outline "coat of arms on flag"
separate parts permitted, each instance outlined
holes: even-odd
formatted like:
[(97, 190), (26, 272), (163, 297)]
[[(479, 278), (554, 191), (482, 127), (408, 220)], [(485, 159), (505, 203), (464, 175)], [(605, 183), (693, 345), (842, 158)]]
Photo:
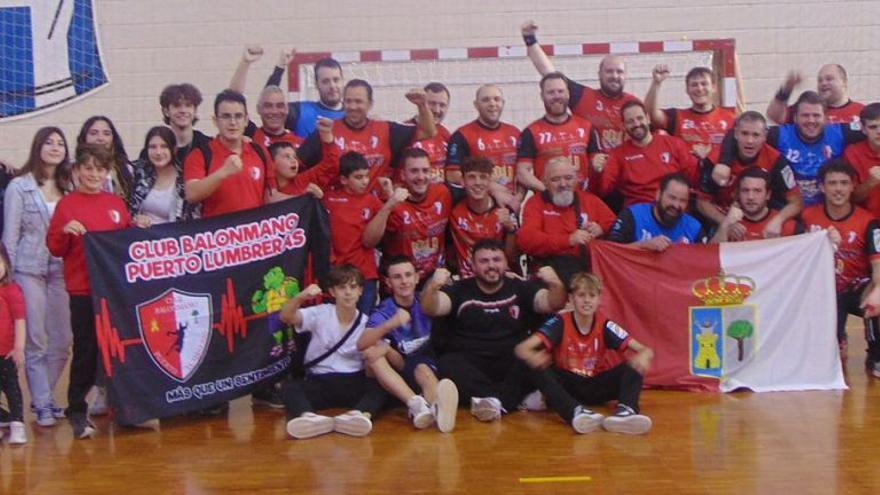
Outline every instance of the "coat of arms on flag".
[(697, 280), (692, 284), (691, 291), (704, 305), (689, 307), (690, 349), (690, 364), (691, 374), (708, 377), (721, 378), (727, 370), (735, 369), (738, 365), (753, 357), (756, 351), (754, 343), (757, 341), (756, 306), (743, 304), (756, 288), (755, 281), (750, 277), (724, 274), (723, 270), (719, 275)]
[(92, 0), (0, 0), (0, 121), (23, 117), (71, 102), (107, 84), (108, 78), (103, 68), (96, 22)]
[(211, 294), (192, 294), (174, 289), (170, 289), (155, 298), (137, 306), (138, 326), (145, 346), (154, 363), (168, 376), (179, 382), (186, 382), (198, 368), (207, 353), (212, 331)]

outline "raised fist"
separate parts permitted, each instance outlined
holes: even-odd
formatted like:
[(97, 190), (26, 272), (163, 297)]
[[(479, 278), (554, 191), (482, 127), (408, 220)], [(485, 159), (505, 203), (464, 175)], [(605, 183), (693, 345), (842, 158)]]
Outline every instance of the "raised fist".
[(395, 317), (397, 324), (397, 326), (401, 327), (406, 325), (412, 320), (410, 312), (402, 308), (398, 308)]
[(409, 191), (405, 188), (398, 187), (394, 189), (393, 193), (391, 196), (390, 200), (393, 201), (393, 204), (398, 204), (408, 199), (409, 195)]
[(431, 283), (438, 287), (444, 286), (450, 282), (451, 278), (451, 273), (447, 269), (443, 268), (438, 268), (434, 273), (431, 279)]
[(562, 283), (558, 276), (556, 272), (552, 267), (548, 266), (542, 266), (536, 274), (537, 278), (546, 284), (550, 285), (553, 284), (560, 284)]
[(306, 299), (316, 297), (321, 295), (322, 291), (320, 287), (316, 284), (311, 284), (304, 289), (301, 293), (301, 297), (306, 298)]
[(406, 97), (409, 101), (418, 106), (425, 105), (427, 97), (426, 93), (423, 89), (419, 88), (413, 88), (406, 93)]
[(652, 71), (652, 75), (653, 81), (659, 84), (663, 82), (669, 76), (670, 72), (669, 67), (665, 64), (659, 64), (654, 67)]
[(712, 180), (718, 185), (722, 187), (727, 186), (731, 178), (731, 169), (729, 165), (723, 164), (716, 164), (713, 168), (711, 175)]
[(231, 176), (241, 172), (243, 169), (243, 163), (240, 156), (235, 154), (231, 154), (233, 155), (228, 156), (224, 162), (222, 168), (226, 172), (226, 176)]
[(252, 63), (260, 59), (263, 55), (264, 51), (262, 47), (258, 45), (250, 45), (246, 46), (242, 56), (243, 61), (248, 63)]
[(325, 117), (318, 117), (316, 126), (322, 142), (329, 144), (333, 142), (333, 120)]
[(285, 68), (289, 65), (291, 60), (295, 57), (296, 53), (296, 48), (288, 48), (280, 51), (276, 66), (280, 67)]
[(538, 29), (538, 27), (534, 20), (526, 20), (521, 26), (521, 32), (523, 36), (535, 35)]

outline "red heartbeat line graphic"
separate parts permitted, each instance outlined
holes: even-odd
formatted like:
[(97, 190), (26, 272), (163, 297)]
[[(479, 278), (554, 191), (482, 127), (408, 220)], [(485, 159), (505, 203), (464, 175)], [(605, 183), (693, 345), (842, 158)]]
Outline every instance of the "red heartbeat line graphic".
[[(142, 345), (142, 338), (120, 339), (118, 328), (112, 326), (107, 300), (101, 297), (99, 312), (95, 315), (96, 335), (99, 349), (106, 374), (112, 377), (114, 361), (125, 364), (125, 348), (134, 345)], [(265, 317), (267, 313), (263, 312), (244, 316), (242, 306), (236, 303), (236, 297), (232, 279), (226, 278), (226, 292), (221, 297), (221, 308), (219, 321), (211, 326), (225, 337), (228, 351), (232, 353), (235, 347), (235, 336), (239, 335), (241, 339), (247, 338), (247, 322)]]

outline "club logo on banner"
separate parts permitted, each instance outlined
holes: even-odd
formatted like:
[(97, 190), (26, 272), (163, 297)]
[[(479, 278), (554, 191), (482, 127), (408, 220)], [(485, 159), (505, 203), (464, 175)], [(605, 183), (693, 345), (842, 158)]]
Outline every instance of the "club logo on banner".
[(143, 343), (154, 363), (170, 377), (180, 382), (186, 382), (198, 368), (206, 355), (212, 332), (211, 294), (190, 294), (174, 289), (170, 289), (152, 300), (137, 306), (138, 326)]
[(97, 27), (92, 0), (0, 0), (0, 121), (30, 116), (74, 101), (106, 85), (108, 78), (103, 68)]
[(280, 320), (279, 313), (285, 302), (300, 292), (300, 287), (311, 278), (321, 279), (329, 266), (329, 229), (325, 210), (315, 197), (305, 196), (251, 210), (198, 221), (86, 234), (85, 239), (101, 364), (108, 381), (111, 404), (120, 423), (127, 424), (198, 410), (237, 398), (284, 374), (301, 355), (295, 343), (293, 329)]
[(691, 292), (704, 304), (689, 308), (690, 347), (690, 360), (691, 374), (706, 377), (721, 378), (726, 371), (754, 355), (754, 343), (756, 339), (756, 306), (742, 304), (756, 289), (755, 280), (744, 276), (727, 275), (723, 271), (717, 276), (697, 280), (692, 285)]

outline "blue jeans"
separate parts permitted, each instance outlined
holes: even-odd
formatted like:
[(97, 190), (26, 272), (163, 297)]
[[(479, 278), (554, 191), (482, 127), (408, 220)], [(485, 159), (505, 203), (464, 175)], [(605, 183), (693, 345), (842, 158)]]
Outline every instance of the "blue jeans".
[(55, 403), (53, 396), (56, 385), (67, 364), (71, 351), (72, 334), (70, 324), (69, 298), (66, 291), (62, 273), (60, 269), (52, 270), (45, 276), (19, 273), (15, 272), (15, 280), (22, 290), (26, 305), (26, 322), (25, 369), (33, 407), (38, 409), (52, 407)]

